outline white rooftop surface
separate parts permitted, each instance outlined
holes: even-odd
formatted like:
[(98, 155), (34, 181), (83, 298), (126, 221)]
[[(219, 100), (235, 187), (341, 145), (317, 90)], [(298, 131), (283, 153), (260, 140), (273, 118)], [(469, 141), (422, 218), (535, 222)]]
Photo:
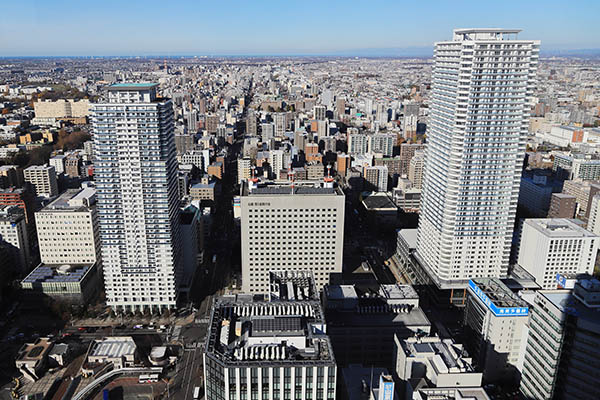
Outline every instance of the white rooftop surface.
[(388, 299), (405, 299), (409, 298), (411, 299), (418, 298), (418, 295), (414, 289), (410, 285), (388, 284), (381, 284), (380, 287), (379, 294), (384, 297)]
[(561, 238), (574, 238), (595, 237), (596, 235), (588, 231), (570, 219), (556, 218), (552, 219), (529, 219), (525, 220), (525, 223), (531, 226), (548, 237)]
[[(400, 229), (399, 233), (405, 242), (408, 244), (409, 248), (416, 248), (417, 244), (417, 229)], [(416, 189), (419, 190), (421, 189)]]
[(109, 358), (116, 358), (135, 353), (136, 346), (135, 343), (131, 337), (112, 337), (110, 338), (106, 338), (101, 341), (96, 342), (90, 352), (90, 355), (95, 356), (101, 356)]

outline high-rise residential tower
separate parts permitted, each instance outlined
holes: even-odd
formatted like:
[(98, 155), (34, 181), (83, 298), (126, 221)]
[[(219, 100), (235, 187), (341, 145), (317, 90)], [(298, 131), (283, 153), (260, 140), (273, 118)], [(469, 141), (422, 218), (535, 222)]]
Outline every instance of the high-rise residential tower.
[(108, 101), (93, 105), (94, 148), (95, 158), (94, 163), (103, 265), (107, 304), (118, 310), (143, 310), (148, 309), (152, 312), (173, 308), (176, 304), (180, 271), (180, 252), (178, 246), (180, 236), (176, 153), (174, 139), (173, 109), (171, 100), (157, 97), (157, 84), (116, 84), (108, 87)]
[(512, 236), (530, 111), (529, 99), (532, 95), (538, 61), (539, 41), (517, 39), (518, 30), (494, 29), (456, 29), (452, 40), (436, 43), (425, 167), (423, 181), (423, 193), (418, 231), (417, 257), (439, 289), (465, 289), (468, 279), (476, 277), (502, 277), (507, 274)]

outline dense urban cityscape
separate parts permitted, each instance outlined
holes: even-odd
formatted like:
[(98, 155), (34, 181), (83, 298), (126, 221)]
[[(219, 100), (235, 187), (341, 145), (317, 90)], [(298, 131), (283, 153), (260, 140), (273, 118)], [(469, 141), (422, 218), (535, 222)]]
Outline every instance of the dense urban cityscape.
[(136, 400), (140, 399), (213, 400), (389, 400), (600, 399), (600, 383), (600, 56), (544, 56), (543, 40), (522, 39), (520, 29), (456, 28), (435, 44), (429, 57), (258, 56), (0, 57), (0, 399), (55, 400)]

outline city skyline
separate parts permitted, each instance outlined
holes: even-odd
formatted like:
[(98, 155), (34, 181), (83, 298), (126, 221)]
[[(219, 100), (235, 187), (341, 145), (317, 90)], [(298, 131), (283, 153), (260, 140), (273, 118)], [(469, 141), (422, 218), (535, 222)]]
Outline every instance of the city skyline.
[[(481, 4), (471, 1), (462, 2), (460, 7), (450, 3), (404, 4), (382, 1), (366, 5), (343, 2), (318, 3), (310, 1), (283, 7), (271, 1), (254, 4), (237, 4), (224, 11), (220, 5), (196, 3), (185, 1), (167, 9), (162, 3), (145, 2), (143, 9), (134, 4), (119, 4), (110, 1), (83, 7), (69, 0), (49, 5), (34, 0), (6, 6), (0, 20), (0, 38), (11, 38), (0, 42), (0, 54), (5, 57), (34, 56), (106, 56), (253, 55), (411, 56), (419, 57), (432, 55), (433, 42), (443, 41), (447, 32), (455, 28), (484, 27), (518, 28), (524, 31), (523, 39), (540, 39), (544, 44), (541, 51), (549, 54), (571, 52), (598, 55), (600, 30), (592, 21), (600, 8), (599, 3), (588, 1), (578, 2), (565, 9), (564, 3), (556, 1), (546, 2), (536, 1), (507, 5)], [(530, 18), (538, 12), (540, 18)]]

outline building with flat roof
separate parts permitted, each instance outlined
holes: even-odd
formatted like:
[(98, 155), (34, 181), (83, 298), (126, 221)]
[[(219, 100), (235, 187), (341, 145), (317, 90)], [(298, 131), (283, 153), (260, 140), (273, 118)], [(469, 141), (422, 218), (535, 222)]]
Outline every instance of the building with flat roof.
[(241, 214), (242, 272), (242, 290), (247, 293), (267, 293), (269, 289), (269, 270), (312, 270), (318, 291), (329, 282), (331, 273), (338, 273), (342, 271), (345, 196), (339, 187), (322, 187), (315, 183), (305, 184), (287, 184), (257, 185), (253, 181), (242, 184), (240, 200)]
[(529, 317), (529, 308), (527, 303), (516, 295), (501, 281), (497, 278), (475, 278), (469, 282), (467, 302), (464, 312), (464, 325), (467, 339), (465, 344), (479, 371), (483, 372), (483, 380), (488, 383), (517, 383), (519, 378), (522, 365), (521, 356), (525, 348), (527, 333), (526, 325)]
[(315, 284), (314, 275), (311, 270), (300, 271), (292, 270), (282, 270), (278, 271), (270, 271), (269, 274), (270, 283), (269, 288), (269, 300), (284, 300), (288, 301), (303, 300), (319, 300), (319, 293), (316, 288)]
[(153, 83), (125, 84), (109, 85), (107, 92), (108, 101), (91, 105), (94, 136), (94, 178), (96, 185), (102, 256), (102, 263), (107, 305), (117, 311), (143, 311), (158, 312), (176, 307), (182, 271), (182, 256), (179, 218), (180, 208), (176, 151), (174, 139), (174, 114), (172, 100), (159, 97), (157, 91), (158, 85)]
[(50, 197), (58, 196), (58, 186), (55, 168), (53, 166), (45, 165), (33, 165), (23, 170), (25, 182), (31, 184), (34, 190), (35, 196)]
[(53, 344), (48, 337), (37, 338), (34, 343), (26, 343), (22, 345), (17, 354), (15, 361), (15, 365), (23, 374), (26, 378), (32, 381), (35, 381), (41, 378), (48, 365), (48, 355), (52, 348)]
[(361, 364), (392, 368), (395, 364), (391, 350), (394, 346), (394, 337), (406, 338), (418, 334), (428, 334), (431, 328), (431, 324), (419, 306), (419, 298), (415, 290), (410, 285), (388, 284), (384, 285), (356, 284), (354, 285), (329, 285), (324, 288), (323, 301), (328, 330), (339, 365)]
[(114, 369), (118, 369), (135, 366), (139, 359), (137, 346), (131, 336), (113, 336), (93, 341), (88, 351), (86, 360), (87, 364), (81, 370), (88, 369), (98, 364), (112, 363)]
[(600, 298), (600, 281), (588, 276), (579, 279), (572, 290), (542, 290), (537, 292), (529, 323), (529, 335), (525, 352), (520, 390), (528, 399), (537, 400), (554, 398), (591, 400), (600, 398), (600, 376), (598, 372), (598, 360), (600, 360), (600, 320), (599, 316)]
[(455, 343), (450, 339), (441, 339), (437, 337), (413, 337), (402, 339), (395, 337), (395, 345), (396, 372), (399, 379), (405, 381), (407, 386), (407, 393), (411, 393), (411, 389), (420, 386), (443, 388), (481, 388), (482, 372), (476, 372), (472, 365), (471, 357), (466, 356), (462, 345)]
[(342, 377), (340, 398), (351, 400), (398, 400), (402, 398), (396, 390), (394, 381), (386, 368), (377, 368), (353, 364), (341, 370), (340, 379)]
[(409, 400), (491, 400), (484, 389), (481, 387), (459, 388), (428, 388), (424, 387), (422, 388), (417, 388), (412, 391), (412, 397), (406, 398)]
[(575, 196), (563, 193), (552, 193), (549, 207), (548, 218), (574, 218), (577, 206), (577, 201)]
[(98, 287), (101, 283), (96, 263), (90, 263), (86, 264), (41, 264), (25, 277), (21, 282), (21, 288), (27, 292), (41, 297), (46, 296), (65, 302), (79, 304), (85, 304), (95, 297), (98, 292)]
[[(529, 99), (534, 93), (540, 41), (517, 39), (518, 30), (492, 29), (454, 29), (451, 40), (435, 43), (434, 59), (427, 139), (426, 161), (423, 174), (423, 187), (418, 230), (417, 253), (420, 266), (430, 275), (438, 290), (449, 294), (451, 303), (462, 306), (468, 280), (477, 277), (504, 277), (508, 274), (510, 254), (525, 147), (525, 141), (529, 127)], [(493, 126), (481, 125), (481, 118), (488, 118), (495, 113), (506, 112), (507, 108), (512, 110), (509, 118), (496, 121)], [(483, 65), (489, 63), (498, 64), (496, 80), (489, 82)], [(488, 102), (490, 97), (503, 96), (507, 90), (513, 94), (501, 104)], [(485, 103), (487, 108), (470, 106)], [(462, 96), (462, 92), (471, 94), (466, 98)]]
[(94, 188), (85, 188), (81, 189), (70, 189), (64, 192), (47, 206), (35, 213), (37, 235), (41, 262), (45, 264), (93, 264), (101, 259), (100, 239), (98, 217), (95, 204), (96, 200), (96, 192)]
[(30, 258), (29, 240), (27, 230), (24, 211), (16, 205), (0, 205), (0, 246), (5, 247), (7, 251), (13, 258), (11, 267), (15, 267), (14, 272), (21, 274), (27, 272), (29, 268)]
[(523, 224), (520, 243), (520, 249), (518, 257), (518, 264), (531, 274), (543, 289), (556, 289), (556, 274), (561, 273), (592, 273), (597, 255), (599, 243), (599, 237), (583, 228), (572, 220), (566, 219), (526, 219)]
[(334, 400), (336, 396), (336, 385), (337, 367), (330, 341), (326, 334), (326, 327), (320, 303), (314, 300), (302, 301), (262, 301), (263, 296), (241, 295), (219, 297), (212, 307), (204, 355), (204, 377), (206, 399), (288, 399), (313, 399)]

